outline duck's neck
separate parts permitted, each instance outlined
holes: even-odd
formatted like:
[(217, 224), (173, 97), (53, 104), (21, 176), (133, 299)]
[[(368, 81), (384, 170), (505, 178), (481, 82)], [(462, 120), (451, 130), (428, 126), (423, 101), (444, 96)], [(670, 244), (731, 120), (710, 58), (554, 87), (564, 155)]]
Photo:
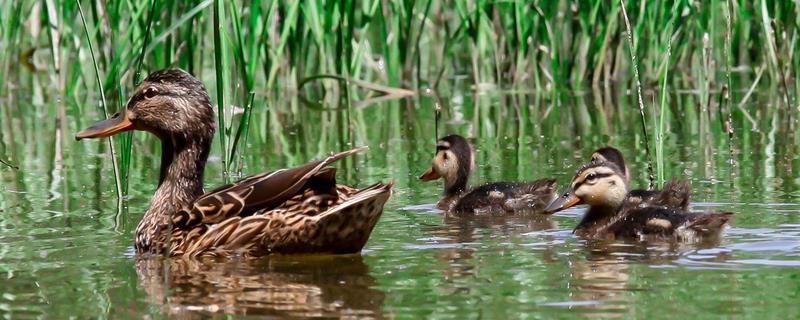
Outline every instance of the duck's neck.
[(203, 192), (203, 181), (204, 167), (208, 157), (210, 146), (210, 139), (187, 139), (184, 137), (171, 136), (166, 139), (162, 139), (162, 156), (158, 192), (166, 191), (176, 196), (173, 200), (185, 205)]
[(576, 234), (592, 236), (590, 235), (600, 231), (615, 221), (620, 211), (620, 206), (601, 206), (595, 205), (589, 207), (589, 208), (575, 229)]
[(204, 167), (208, 157), (211, 139), (173, 135), (161, 136), (162, 148), (162, 155), (158, 189), (155, 193), (147, 210), (137, 228), (136, 247), (138, 251), (161, 253), (163, 249), (163, 245), (167, 240), (167, 231), (171, 214), (183, 207), (188, 206), (195, 198), (203, 193), (203, 177)]
[(460, 195), (466, 191), (467, 187), (468, 179), (468, 175), (459, 175), (453, 179), (449, 179), (445, 181), (445, 185), (444, 196), (445, 198), (450, 197), (455, 197)]

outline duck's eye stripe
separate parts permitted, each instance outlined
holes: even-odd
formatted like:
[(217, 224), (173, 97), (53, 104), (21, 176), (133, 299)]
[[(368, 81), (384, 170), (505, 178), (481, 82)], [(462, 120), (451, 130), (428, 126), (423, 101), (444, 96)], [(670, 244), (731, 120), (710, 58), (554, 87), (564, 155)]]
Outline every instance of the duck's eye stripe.
[[(594, 176), (592, 180), (596, 180), (600, 178), (603, 178), (608, 177), (614, 175), (611, 173), (594, 173), (593, 172)], [(588, 176), (582, 180), (578, 182), (573, 186), (573, 190), (576, 190), (581, 186), (588, 180), (590, 180), (589, 177)]]
[(436, 149), (438, 151), (449, 150), (449, 147), (445, 146), (437, 146)]
[(610, 173), (603, 173), (605, 174), (596, 173), (594, 178), (596, 178), (594, 179), (609, 177), (613, 175)]
[(144, 95), (140, 93), (139, 94), (135, 94), (130, 100), (128, 105), (130, 106), (134, 106), (135, 105), (139, 102), (144, 99)]
[[(146, 96), (144, 92), (142, 92), (135, 94), (130, 100), (128, 106), (133, 106), (145, 99)], [(179, 97), (181, 96), (177, 93), (168, 92), (158, 93), (159, 96)]]

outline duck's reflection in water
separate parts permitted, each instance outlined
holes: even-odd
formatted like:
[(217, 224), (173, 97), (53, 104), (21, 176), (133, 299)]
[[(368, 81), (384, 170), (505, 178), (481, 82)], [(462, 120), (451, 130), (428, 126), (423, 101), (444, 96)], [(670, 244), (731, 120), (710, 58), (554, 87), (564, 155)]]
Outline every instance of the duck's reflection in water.
[[(450, 281), (473, 276), (477, 261), (473, 261), (475, 253), (479, 250), (478, 245), (489, 238), (498, 239), (510, 239), (524, 233), (552, 229), (557, 227), (550, 217), (538, 214), (531, 213), (511, 216), (474, 216), (462, 217), (445, 215), (441, 225), (431, 226), (426, 232), (432, 236), (430, 241), (442, 248), (435, 253), (436, 259), (446, 265), (443, 271), (444, 280)], [(467, 294), (471, 288), (463, 287), (456, 290)]]
[(136, 269), (140, 283), (149, 296), (152, 303), (162, 306), (165, 313), (182, 318), (199, 318), (216, 314), (263, 315), (284, 317), (382, 318), (382, 308), (385, 293), (374, 288), (377, 284), (375, 279), (368, 274), (368, 268), (360, 255), (340, 255), (336, 256), (274, 256), (256, 260), (222, 260), (165, 259), (149, 257), (136, 257)]
[[(711, 248), (719, 245), (719, 239), (710, 239), (699, 243), (691, 244), (672, 242), (631, 242), (609, 241), (586, 241), (584, 248), (586, 254), (585, 259), (574, 259), (569, 262), (570, 271), (569, 276), (570, 301), (558, 305), (575, 309), (584, 317), (597, 318), (615, 318), (632, 316), (630, 305), (636, 301), (631, 301), (632, 291), (649, 290), (649, 288), (636, 286), (631, 284), (631, 268), (638, 267), (648, 268), (653, 265), (666, 265), (674, 263), (699, 249)], [(711, 259), (715, 261), (724, 261), (729, 253), (719, 252)]]

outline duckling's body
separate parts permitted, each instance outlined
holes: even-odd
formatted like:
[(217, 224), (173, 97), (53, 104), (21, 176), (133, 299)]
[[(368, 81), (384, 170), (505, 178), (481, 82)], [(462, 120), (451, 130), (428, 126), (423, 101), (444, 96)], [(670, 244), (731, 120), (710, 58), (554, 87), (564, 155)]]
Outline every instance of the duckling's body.
[(554, 180), (541, 179), (530, 183), (522, 182), (501, 182), (489, 183), (478, 187), (463, 195), (450, 198), (449, 211), (455, 212), (480, 214), (485, 213), (511, 212), (520, 211), (540, 211), (556, 197)]
[(98, 123), (78, 133), (76, 139), (106, 137), (123, 131), (140, 130), (151, 132), (162, 141), (162, 160), (158, 188), (136, 230), (135, 248), (138, 253), (167, 254), (171, 256), (227, 255), (260, 256), (276, 253), (352, 253), (362, 250), (391, 193), (392, 184), (378, 183), (362, 190), (336, 183), (336, 170), (328, 165), (367, 148), (363, 147), (334, 154), (324, 159), (310, 162), (301, 166), (254, 175), (206, 193), (203, 192), (203, 173), (215, 129), (214, 114), (206, 90), (201, 82), (182, 70), (173, 69), (155, 72), (138, 85), (126, 108), (109, 119)]
[(581, 168), (573, 179), (568, 190), (545, 209), (546, 213), (553, 213), (583, 203), (589, 204), (589, 208), (574, 231), (576, 235), (587, 238), (600, 239), (676, 240), (692, 241), (701, 238), (719, 234), (731, 217), (731, 213), (721, 212), (701, 212), (697, 213), (660, 206), (633, 206), (629, 204), (629, 195), (623, 172), (614, 163), (600, 161), (591, 163)]
[(612, 240), (619, 239), (652, 240), (667, 240), (672, 239), (686, 241), (693, 241), (697, 239), (714, 235), (720, 232), (722, 228), (730, 218), (731, 213), (695, 213), (654, 206), (631, 207), (621, 210), (592, 206), (586, 213), (574, 230), (575, 235), (586, 238)]
[[(638, 189), (630, 191), (626, 200), (626, 205), (634, 207), (643, 207), (654, 206), (687, 211), (689, 206), (689, 200), (691, 192), (691, 187), (687, 181), (671, 180), (664, 183), (662, 190), (648, 190)], [(595, 151), (592, 155), (591, 162), (605, 162), (612, 163), (618, 167), (624, 179), (625, 183), (629, 185), (630, 181), (629, 171), (622, 154), (618, 149), (611, 147), (604, 147)]]
[(424, 181), (428, 181), (443, 178), (445, 182), (445, 189), (443, 197), (437, 204), (437, 208), (455, 214), (485, 214), (508, 213), (520, 211), (528, 211), (539, 212), (556, 197), (556, 184), (554, 179), (542, 179), (531, 182), (500, 182), (488, 183), (471, 190), (467, 189), (468, 180), (474, 165), (472, 148), (467, 140), (457, 135), (450, 135), (437, 141), (437, 152), (433, 159), (431, 167), (419, 178)]

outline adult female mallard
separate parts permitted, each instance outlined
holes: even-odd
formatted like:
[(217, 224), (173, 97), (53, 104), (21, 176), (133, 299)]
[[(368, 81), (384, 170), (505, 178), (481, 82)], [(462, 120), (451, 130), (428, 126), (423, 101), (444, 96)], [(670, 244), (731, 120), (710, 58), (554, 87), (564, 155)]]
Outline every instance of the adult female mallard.
[(107, 137), (124, 131), (138, 130), (151, 132), (161, 140), (162, 156), (158, 188), (136, 230), (135, 249), (140, 253), (168, 254), (172, 256), (226, 255), (261, 256), (273, 253), (351, 253), (360, 251), (368, 239), (391, 193), (392, 184), (377, 183), (361, 190), (335, 183), (336, 170), (328, 166), (335, 161), (366, 149), (362, 147), (338, 153), (297, 167), (258, 174), (203, 194), (203, 174), (215, 128), (214, 113), (206, 89), (199, 80), (179, 69), (169, 69), (152, 73), (138, 85), (124, 110), (77, 133), (76, 139)]
[(542, 179), (531, 182), (499, 182), (489, 183), (468, 191), (467, 184), (474, 165), (472, 147), (466, 139), (458, 135), (449, 135), (437, 141), (436, 153), (429, 168), (418, 178), (423, 181), (427, 181), (444, 178), (444, 196), (437, 204), (437, 208), (456, 214), (477, 214), (506, 213), (518, 211), (540, 211), (557, 196), (555, 179)]
[[(640, 189), (630, 190), (626, 201), (626, 205), (637, 206), (658, 206), (680, 210), (687, 211), (689, 206), (689, 200), (691, 192), (691, 187), (687, 181), (675, 180), (669, 180), (664, 183), (662, 190), (644, 190)], [(630, 181), (629, 171), (622, 154), (618, 149), (608, 146), (596, 150), (592, 155), (591, 162), (607, 162), (612, 163), (619, 168), (624, 178), (625, 183), (629, 185)]]
[(589, 209), (573, 232), (577, 235), (588, 238), (601, 239), (616, 239), (665, 240), (670, 239), (691, 241), (703, 237), (717, 235), (726, 225), (732, 214), (726, 212), (696, 213), (660, 206), (630, 206), (624, 205), (629, 195), (623, 171), (614, 163), (603, 161), (594, 161), (579, 169), (567, 190), (545, 208), (545, 213), (553, 213), (580, 204), (589, 204)]

